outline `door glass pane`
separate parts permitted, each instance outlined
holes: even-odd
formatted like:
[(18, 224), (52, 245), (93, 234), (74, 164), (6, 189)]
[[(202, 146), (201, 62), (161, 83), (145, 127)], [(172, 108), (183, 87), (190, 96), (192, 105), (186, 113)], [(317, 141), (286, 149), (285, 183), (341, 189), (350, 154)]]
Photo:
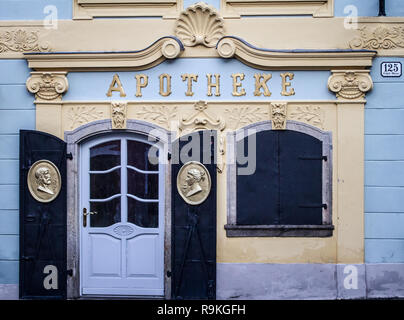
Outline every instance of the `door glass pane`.
[(158, 199), (158, 174), (144, 174), (128, 168), (128, 193), (136, 196), (143, 199)]
[[(133, 140), (128, 140), (127, 143), (128, 165), (133, 166), (139, 169), (146, 171), (158, 171), (158, 164), (152, 164), (157, 163), (158, 159), (156, 159), (156, 154), (158, 157), (158, 149), (148, 144)], [(149, 149), (153, 148), (150, 153), (150, 160), (149, 157)]]
[(90, 202), (90, 212), (97, 212), (97, 214), (93, 214), (89, 215), (90, 219), (90, 227), (107, 227), (121, 221), (121, 197), (118, 197), (106, 202)]
[(108, 173), (100, 174), (90, 174), (90, 199), (104, 199), (112, 196), (116, 194), (121, 194), (121, 170), (122, 169), (118, 168)]
[(116, 166), (120, 165), (121, 159), (120, 161), (121, 143), (119, 139), (115, 141), (109, 141), (95, 146), (90, 149), (90, 171), (102, 171), (107, 170)]
[(146, 203), (138, 201), (132, 198), (128, 197), (128, 221), (141, 227), (148, 228), (158, 228), (158, 203), (152, 202), (154, 203)]

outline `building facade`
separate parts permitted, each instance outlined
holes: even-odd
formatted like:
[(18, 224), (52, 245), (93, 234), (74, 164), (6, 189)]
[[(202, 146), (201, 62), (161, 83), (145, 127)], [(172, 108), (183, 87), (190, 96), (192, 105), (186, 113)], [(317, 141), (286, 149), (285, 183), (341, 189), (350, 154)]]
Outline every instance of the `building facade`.
[(195, 3), (187, 0), (117, 1), (105, 0), (0, 1), (0, 230), (0, 299), (73, 299), (97, 297), (163, 297), (167, 299), (339, 299), (394, 298), (404, 296), (404, 78), (402, 71), (404, 52), (404, 4), (397, 0), (285, 0), (281, 1), (215, 0)]

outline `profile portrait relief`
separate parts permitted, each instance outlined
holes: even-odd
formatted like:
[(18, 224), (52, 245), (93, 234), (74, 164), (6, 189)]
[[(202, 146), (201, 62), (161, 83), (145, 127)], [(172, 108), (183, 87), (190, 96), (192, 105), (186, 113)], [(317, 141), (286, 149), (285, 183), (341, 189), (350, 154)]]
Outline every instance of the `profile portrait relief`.
[(28, 187), (31, 194), (34, 199), (40, 202), (44, 203), (53, 201), (58, 195), (60, 191), (61, 187), (61, 178), (60, 173), (58, 169), (55, 164), (50, 161), (46, 160), (39, 160), (32, 165), (28, 173), (27, 180)]
[(199, 183), (200, 182), (204, 180), (204, 177), (205, 173), (198, 170), (198, 169), (195, 168), (188, 170), (186, 179), (185, 180), (186, 184), (182, 187), (187, 190), (189, 188), (188, 192), (186, 194), (187, 198), (198, 193), (202, 191), (202, 189)]
[(50, 186), (52, 182), (50, 173), (48, 168), (44, 167), (40, 167), (36, 170), (35, 175), (36, 181), (38, 186), (37, 189), (39, 191), (54, 195), (54, 192), (48, 187)]
[(184, 164), (180, 170), (177, 177), (177, 188), (179, 193), (186, 203), (193, 205), (197, 205), (205, 201), (208, 196), (210, 192), (211, 186), (211, 180), (210, 175), (208, 171), (205, 166), (201, 163), (196, 161), (191, 161)]

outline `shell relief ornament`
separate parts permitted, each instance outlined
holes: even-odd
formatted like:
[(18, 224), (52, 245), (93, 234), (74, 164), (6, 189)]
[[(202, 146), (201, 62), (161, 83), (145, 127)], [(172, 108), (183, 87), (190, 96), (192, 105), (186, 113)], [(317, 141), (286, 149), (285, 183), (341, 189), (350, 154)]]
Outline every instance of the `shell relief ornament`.
[(218, 14), (213, 7), (201, 2), (199, 2), (189, 7), (184, 11), (180, 15), (176, 22), (175, 31), (176, 36), (181, 40), (184, 45), (190, 47), (198, 45), (203, 45), (207, 47), (215, 47), (219, 39), (224, 36), (224, 21)]

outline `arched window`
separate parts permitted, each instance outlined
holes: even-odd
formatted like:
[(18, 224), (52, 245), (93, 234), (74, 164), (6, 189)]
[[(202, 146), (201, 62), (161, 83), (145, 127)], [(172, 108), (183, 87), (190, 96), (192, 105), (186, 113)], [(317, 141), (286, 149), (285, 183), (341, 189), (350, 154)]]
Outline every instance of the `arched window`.
[(333, 227), (331, 223), (331, 153), (330, 134), (304, 124), (294, 122), (289, 124), (286, 130), (271, 130), (269, 123), (263, 123), (243, 129), (233, 134), (233, 140), (230, 133), (229, 137), (230, 144), (227, 151), (233, 156), (234, 162), (229, 164), (228, 174), (229, 186), (228, 223), (225, 228), (228, 236), (331, 236)]

